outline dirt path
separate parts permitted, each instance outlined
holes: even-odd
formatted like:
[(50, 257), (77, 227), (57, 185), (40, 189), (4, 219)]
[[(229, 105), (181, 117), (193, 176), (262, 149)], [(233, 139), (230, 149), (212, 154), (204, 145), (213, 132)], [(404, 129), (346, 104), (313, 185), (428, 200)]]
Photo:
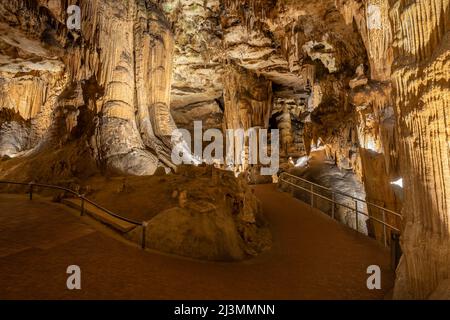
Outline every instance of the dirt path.
[[(177, 258), (141, 250), (116, 239), (93, 227), (88, 218), (79, 218), (76, 212), (63, 206), (42, 200), (28, 201), (25, 195), (0, 195), (0, 299), (218, 299), (381, 299), (392, 288), (393, 274), (389, 270), (389, 253), (377, 243), (341, 225), (286, 194), (277, 192), (273, 185), (255, 186), (256, 195), (262, 200), (265, 213), (271, 224), (275, 242), (272, 250), (256, 259), (239, 263), (209, 263)], [(382, 290), (369, 291), (366, 287), (366, 267), (374, 263), (383, 269)], [(66, 267), (73, 264), (80, 265), (82, 272), (82, 291), (69, 291), (66, 287)]]

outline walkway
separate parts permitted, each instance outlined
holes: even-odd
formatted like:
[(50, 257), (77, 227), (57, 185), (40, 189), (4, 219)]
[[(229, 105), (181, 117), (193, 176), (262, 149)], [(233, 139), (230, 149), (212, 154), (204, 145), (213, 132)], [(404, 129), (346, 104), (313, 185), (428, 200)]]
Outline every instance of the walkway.
[[(271, 251), (255, 259), (239, 263), (217, 263), (201, 262), (143, 251), (111, 236), (87, 217), (80, 218), (77, 212), (62, 205), (39, 199), (30, 202), (25, 195), (0, 195), (0, 299), (382, 299), (392, 286), (393, 274), (389, 270), (389, 253), (378, 243), (343, 226), (288, 195), (277, 191), (273, 185), (255, 186), (256, 195), (262, 200), (265, 213), (271, 225), (275, 242)], [(369, 291), (366, 287), (366, 267), (373, 264), (380, 265), (383, 271), (382, 290)], [(80, 265), (82, 272), (82, 290), (70, 291), (66, 289), (66, 267), (73, 264)]]

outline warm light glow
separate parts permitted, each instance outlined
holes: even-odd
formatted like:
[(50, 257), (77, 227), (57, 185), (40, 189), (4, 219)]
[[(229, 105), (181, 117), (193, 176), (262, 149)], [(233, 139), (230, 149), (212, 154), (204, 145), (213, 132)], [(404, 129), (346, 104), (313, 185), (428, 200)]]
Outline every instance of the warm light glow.
[(395, 181), (391, 182), (392, 185), (396, 185), (402, 188), (403, 188), (403, 179), (401, 178)]
[(295, 167), (305, 167), (303, 166), (307, 165), (307, 163), (309, 159), (309, 157), (308, 156), (305, 156), (298, 158), (296, 162)]
[(375, 141), (371, 138), (369, 137), (368, 141), (367, 142), (365, 147), (367, 147), (365, 148), (373, 151), (378, 152), (377, 147), (376, 149)]

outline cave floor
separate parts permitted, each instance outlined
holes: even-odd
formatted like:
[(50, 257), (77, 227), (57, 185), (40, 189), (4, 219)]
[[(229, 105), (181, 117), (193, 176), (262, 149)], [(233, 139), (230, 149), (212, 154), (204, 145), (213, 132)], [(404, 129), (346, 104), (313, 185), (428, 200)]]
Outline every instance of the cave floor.
[[(220, 263), (202, 262), (150, 252), (146, 252), (121, 240), (106, 229), (85, 217), (80, 218), (76, 211), (41, 198), (29, 201), (25, 195), (0, 195), (0, 299), (382, 299), (392, 289), (394, 274), (389, 269), (389, 252), (375, 241), (343, 226), (287, 194), (278, 192), (273, 185), (261, 185), (253, 187), (257, 196), (261, 199), (265, 214), (271, 226), (274, 242), (272, 250), (254, 259), (235, 263)], [(380, 265), (382, 272), (382, 290), (368, 290), (366, 286), (366, 270), (369, 265)], [(81, 290), (67, 290), (66, 285), (68, 265), (78, 265), (81, 269)]]

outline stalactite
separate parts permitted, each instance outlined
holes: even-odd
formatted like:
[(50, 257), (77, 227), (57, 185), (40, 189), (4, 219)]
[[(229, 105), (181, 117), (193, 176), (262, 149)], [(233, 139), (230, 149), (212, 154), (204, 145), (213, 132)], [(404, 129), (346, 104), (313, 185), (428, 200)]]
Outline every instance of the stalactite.
[(241, 1), (231, 0), (224, 0), (225, 9), (233, 13), (238, 15), (243, 21), (243, 25), (247, 27), (248, 30), (253, 30), (256, 23), (267, 19), (276, 6), (278, 1), (274, 0), (245, 0)]

